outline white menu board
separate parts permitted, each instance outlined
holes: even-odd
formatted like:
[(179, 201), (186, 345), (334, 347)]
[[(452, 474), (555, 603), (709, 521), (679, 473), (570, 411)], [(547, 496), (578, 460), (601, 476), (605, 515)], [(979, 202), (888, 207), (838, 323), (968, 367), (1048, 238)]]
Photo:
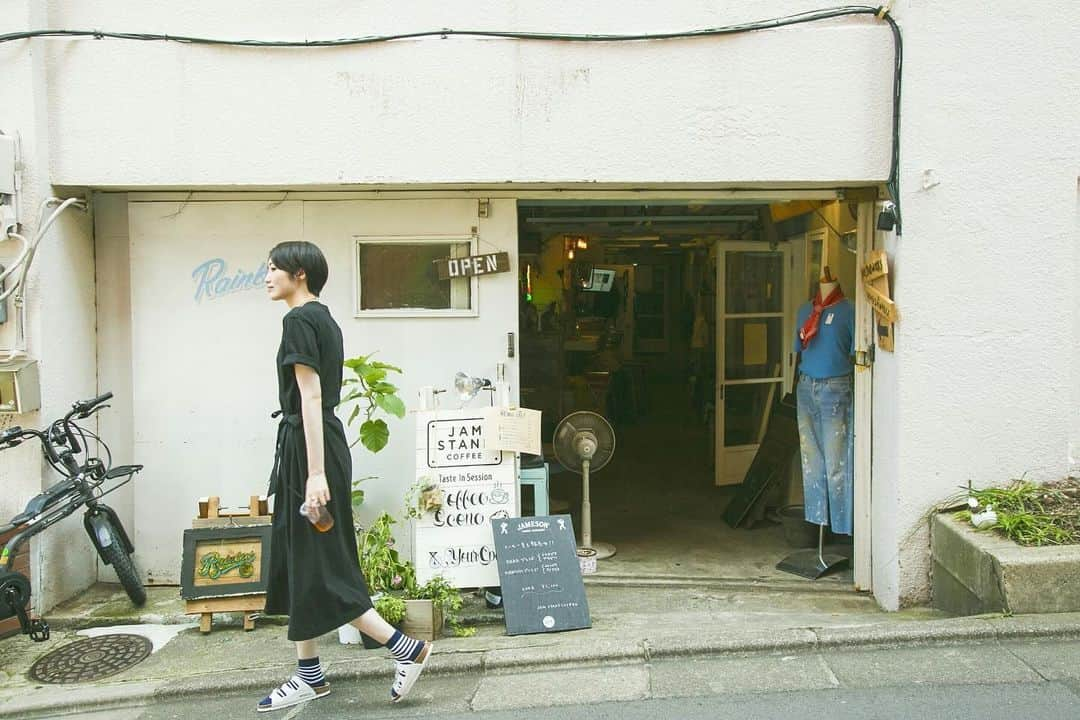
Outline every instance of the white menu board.
[(438, 485), (444, 495), (443, 507), (439, 511), (426, 513), (413, 523), (415, 562), (418, 582), (422, 583), (441, 573), (454, 587), (482, 587), (499, 585), (499, 580), (491, 520), (516, 516), (518, 504), (514, 454), (486, 448), (485, 434), (489, 429), (481, 409), (427, 411), (417, 413), (416, 479), (427, 478)]

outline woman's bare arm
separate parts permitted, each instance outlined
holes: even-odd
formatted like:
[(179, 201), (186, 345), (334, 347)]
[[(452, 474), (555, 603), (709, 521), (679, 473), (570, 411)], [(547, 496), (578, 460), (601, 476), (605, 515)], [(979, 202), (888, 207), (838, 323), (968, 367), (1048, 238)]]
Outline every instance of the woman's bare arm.
[(318, 373), (311, 367), (301, 364), (294, 364), (294, 370), (301, 401), (301, 409), (308, 463), (305, 498), (309, 503), (325, 505), (331, 499), (325, 473), (321, 383)]

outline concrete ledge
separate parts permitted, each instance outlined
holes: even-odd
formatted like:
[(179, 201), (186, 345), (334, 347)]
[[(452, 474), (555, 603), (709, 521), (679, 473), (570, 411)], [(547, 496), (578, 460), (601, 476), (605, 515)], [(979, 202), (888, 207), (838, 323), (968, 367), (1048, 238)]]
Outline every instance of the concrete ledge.
[(933, 606), (954, 614), (967, 615), (998, 612), (1022, 614), (1080, 612), (1080, 545), (1035, 547), (1023, 547), (995, 533), (980, 531), (946, 513), (934, 515), (931, 522), (931, 545), (933, 561)]

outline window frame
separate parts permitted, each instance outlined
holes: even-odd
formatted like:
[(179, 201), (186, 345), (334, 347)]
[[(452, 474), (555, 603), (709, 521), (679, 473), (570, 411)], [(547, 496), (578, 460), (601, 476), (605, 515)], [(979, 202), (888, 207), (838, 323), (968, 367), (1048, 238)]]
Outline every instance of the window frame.
[(478, 237), (474, 235), (435, 235), (371, 236), (355, 234), (351, 236), (353, 248), (353, 259), (352, 263), (354, 318), (434, 318), (479, 317), (479, 285), (477, 275), (462, 279), (468, 280), (470, 292), (469, 307), (457, 309), (397, 308), (361, 309), (362, 278), (360, 264), (360, 249), (362, 245), (421, 244), (466, 244), (468, 249), (467, 255), (478, 254)]

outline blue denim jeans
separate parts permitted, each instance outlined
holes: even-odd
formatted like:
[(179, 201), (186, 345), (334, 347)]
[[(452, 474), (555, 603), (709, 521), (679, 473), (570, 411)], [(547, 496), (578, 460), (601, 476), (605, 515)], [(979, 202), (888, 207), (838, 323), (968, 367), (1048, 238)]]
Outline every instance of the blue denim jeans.
[(829, 524), (834, 533), (851, 535), (853, 530), (853, 383), (851, 375), (820, 379), (801, 374), (797, 388), (798, 419), (804, 492), (805, 520), (820, 525)]

